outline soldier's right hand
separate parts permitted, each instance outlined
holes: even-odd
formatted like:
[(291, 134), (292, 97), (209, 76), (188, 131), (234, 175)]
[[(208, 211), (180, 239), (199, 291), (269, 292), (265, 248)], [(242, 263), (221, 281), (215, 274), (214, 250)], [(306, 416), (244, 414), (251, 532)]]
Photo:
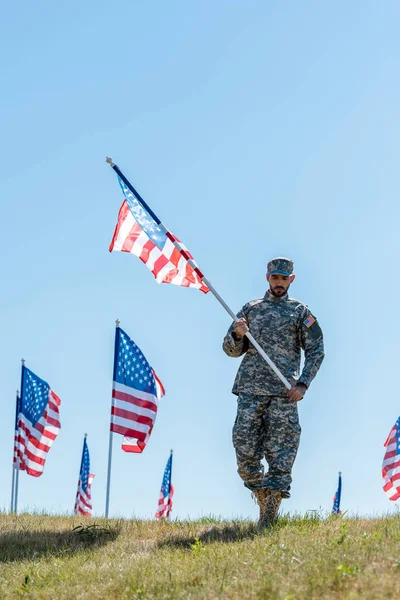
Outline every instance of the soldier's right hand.
[(234, 323), (234, 330), (236, 335), (239, 339), (243, 337), (249, 330), (249, 328), (245, 319), (244, 318), (240, 318), (237, 322)]

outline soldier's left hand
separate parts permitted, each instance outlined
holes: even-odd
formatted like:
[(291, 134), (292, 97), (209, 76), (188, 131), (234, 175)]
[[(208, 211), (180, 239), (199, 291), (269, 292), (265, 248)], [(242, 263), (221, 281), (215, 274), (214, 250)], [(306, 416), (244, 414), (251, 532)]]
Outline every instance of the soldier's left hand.
[(294, 401), (299, 402), (304, 396), (306, 392), (307, 388), (304, 384), (300, 383), (299, 383), (286, 392), (289, 398), (293, 400)]

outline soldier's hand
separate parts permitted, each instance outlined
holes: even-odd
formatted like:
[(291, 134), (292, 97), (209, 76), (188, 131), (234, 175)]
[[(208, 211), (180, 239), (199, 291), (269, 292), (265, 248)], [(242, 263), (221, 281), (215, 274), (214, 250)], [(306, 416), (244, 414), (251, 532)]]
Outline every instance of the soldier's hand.
[(307, 388), (305, 384), (299, 383), (286, 392), (290, 399), (294, 401), (299, 402), (304, 396), (307, 390)]
[(238, 339), (241, 339), (249, 330), (246, 320), (244, 318), (240, 318), (237, 322), (234, 323), (234, 330), (236, 335)]

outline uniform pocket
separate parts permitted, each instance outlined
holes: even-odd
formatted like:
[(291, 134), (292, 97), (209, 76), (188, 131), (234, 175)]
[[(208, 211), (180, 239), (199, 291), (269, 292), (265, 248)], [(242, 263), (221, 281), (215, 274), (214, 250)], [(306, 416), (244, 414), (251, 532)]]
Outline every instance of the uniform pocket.
[(302, 432), (301, 431), (301, 427), (299, 421), (299, 417), (297, 413), (293, 413), (288, 416), (289, 422), (293, 429), (298, 433)]

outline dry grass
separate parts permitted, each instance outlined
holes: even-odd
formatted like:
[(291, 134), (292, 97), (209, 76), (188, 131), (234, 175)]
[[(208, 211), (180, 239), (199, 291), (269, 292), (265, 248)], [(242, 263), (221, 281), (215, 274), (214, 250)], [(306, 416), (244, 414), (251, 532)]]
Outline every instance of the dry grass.
[(360, 598), (364, 600), (382, 598), (398, 598), (400, 587), (400, 516), (372, 520), (308, 517), (282, 518), (273, 530), (262, 535), (256, 534), (253, 524), (244, 521), (230, 522), (208, 519), (192, 522), (117, 521), (111, 520), (82, 521), (78, 518), (22, 515), (18, 517), (0, 514), (0, 598), (75, 599), (185, 599), (281, 599), (292, 600)]

